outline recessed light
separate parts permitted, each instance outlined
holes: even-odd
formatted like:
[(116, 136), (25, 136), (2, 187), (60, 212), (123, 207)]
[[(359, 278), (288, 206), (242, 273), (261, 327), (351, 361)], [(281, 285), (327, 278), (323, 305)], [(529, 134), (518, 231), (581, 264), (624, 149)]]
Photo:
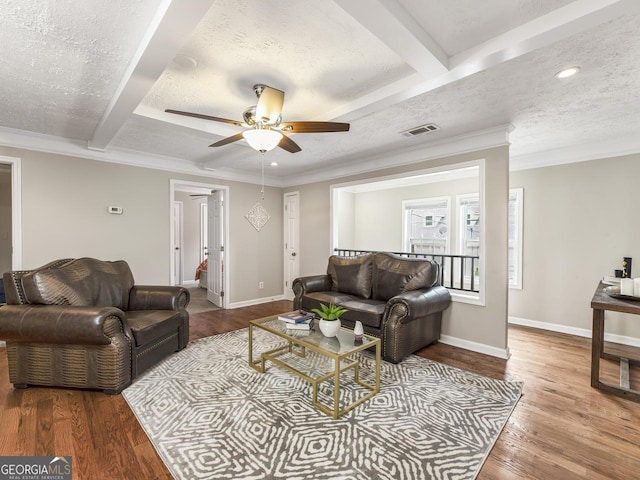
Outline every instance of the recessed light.
[(562, 70), (558, 72), (555, 76), (560, 79), (567, 78), (572, 76), (576, 74), (580, 71), (580, 67), (574, 66)]
[(273, 160), (270, 164), (270, 166), (274, 167), (278, 166), (278, 163), (274, 161)]
[(194, 68), (198, 65), (197, 60), (192, 57), (182, 54), (177, 54), (173, 59), (173, 63), (180, 66), (184, 68)]

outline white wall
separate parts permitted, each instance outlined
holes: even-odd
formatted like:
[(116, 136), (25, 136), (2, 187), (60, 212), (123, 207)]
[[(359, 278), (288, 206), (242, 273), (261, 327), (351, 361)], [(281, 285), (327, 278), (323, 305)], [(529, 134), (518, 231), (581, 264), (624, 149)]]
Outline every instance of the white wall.
[[(456, 195), (479, 192), (479, 177), (454, 180), (358, 193), (354, 194), (355, 200), (355, 213), (354, 217), (355, 243), (354, 247), (366, 250), (389, 251), (406, 251), (402, 242), (403, 234), (403, 216), (402, 201), (409, 200), (438, 197), (450, 197), (450, 207), (451, 215), (449, 220), (448, 231), (449, 238), (455, 239), (458, 225), (458, 216), (456, 210)], [(458, 247), (451, 243), (451, 253), (458, 253)]]
[[(23, 268), (34, 268), (59, 258), (88, 256), (108, 260), (124, 259), (129, 263), (138, 284), (170, 284), (170, 226), (171, 216), (170, 179), (175, 179), (229, 186), (230, 229), (231, 245), (229, 245), (230, 303), (248, 301), (268, 295), (282, 295), (283, 258), (282, 249), (282, 194), (279, 188), (265, 188), (265, 204), (272, 218), (262, 231), (257, 232), (244, 217), (248, 209), (259, 200), (259, 186), (249, 184), (175, 173), (18, 149), (0, 147), (0, 154), (22, 158), (22, 198)], [(123, 207), (124, 215), (109, 215), (106, 209), (111, 205)], [(265, 281), (265, 289), (258, 291), (258, 281)]]
[[(592, 312), (590, 302), (597, 285), (604, 275), (613, 275), (615, 269), (621, 269), (622, 257), (633, 257), (632, 275), (640, 277), (640, 198), (638, 194), (640, 183), (640, 154), (515, 172), (510, 175), (511, 187), (522, 187), (524, 191), (523, 289), (510, 291), (509, 314), (514, 317), (552, 325), (584, 330), (588, 335), (592, 324)], [(640, 317), (607, 312), (606, 331), (624, 336), (640, 338)]]
[(357, 248), (357, 243), (355, 239), (356, 219), (355, 202), (356, 194), (345, 190), (340, 190), (337, 195), (337, 208), (339, 215), (337, 232), (335, 232), (336, 238), (335, 245), (340, 248), (347, 249)]

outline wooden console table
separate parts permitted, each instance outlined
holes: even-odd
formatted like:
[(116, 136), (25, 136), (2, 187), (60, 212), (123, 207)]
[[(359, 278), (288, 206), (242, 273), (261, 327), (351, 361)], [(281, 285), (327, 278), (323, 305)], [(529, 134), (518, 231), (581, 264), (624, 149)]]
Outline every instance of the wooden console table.
[[(624, 398), (640, 402), (640, 391), (630, 389), (629, 372), (630, 364), (640, 364), (640, 356), (637, 348), (613, 344), (604, 344), (604, 329), (605, 311), (612, 311), (640, 315), (640, 302), (615, 298), (611, 297), (604, 292), (605, 285), (601, 282), (597, 288), (592, 299), (591, 304), (593, 311), (591, 378), (591, 386)], [(620, 361), (620, 386), (600, 381), (600, 358)]]

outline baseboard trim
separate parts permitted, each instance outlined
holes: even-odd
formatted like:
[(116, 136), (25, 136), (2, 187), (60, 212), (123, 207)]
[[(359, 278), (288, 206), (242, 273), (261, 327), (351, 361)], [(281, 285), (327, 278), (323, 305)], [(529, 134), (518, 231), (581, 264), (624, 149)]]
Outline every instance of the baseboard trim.
[(440, 342), (449, 345), (461, 348), (479, 353), (488, 355), (502, 359), (508, 360), (510, 356), (509, 348), (503, 349), (483, 344), (446, 335), (441, 335), (439, 341)]
[(196, 286), (200, 283), (196, 280), (189, 280), (187, 281), (183, 281), (181, 286), (186, 287)]
[[(592, 338), (592, 330), (558, 324), (543, 322), (510, 316), (508, 318), (508, 323), (510, 324), (557, 332), (581, 337)], [(640, 347), (640, 339), (638, 338), (625, 336), (609, 333), (605, 333), (604, 337), (605, 341), (631, 346)]]
[(231, 303), (228, 305), (228, 309), (232, 309), (239, 308), (256, 305), (270, 302), (274, 301), (285, 300), (284, 294), (277, 296), (267, 297), (237, 302)]

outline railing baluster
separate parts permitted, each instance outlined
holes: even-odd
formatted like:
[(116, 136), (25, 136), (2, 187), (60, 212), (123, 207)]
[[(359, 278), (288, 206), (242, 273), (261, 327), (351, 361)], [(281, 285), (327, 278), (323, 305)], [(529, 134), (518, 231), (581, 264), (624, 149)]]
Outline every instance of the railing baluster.
[(471, 281), (470, 286), (471, 291), (474, 291), (475, 285), (474, 287), (475, 281), (475, 258), (471, 258), (471, 272), (470, 277)]

